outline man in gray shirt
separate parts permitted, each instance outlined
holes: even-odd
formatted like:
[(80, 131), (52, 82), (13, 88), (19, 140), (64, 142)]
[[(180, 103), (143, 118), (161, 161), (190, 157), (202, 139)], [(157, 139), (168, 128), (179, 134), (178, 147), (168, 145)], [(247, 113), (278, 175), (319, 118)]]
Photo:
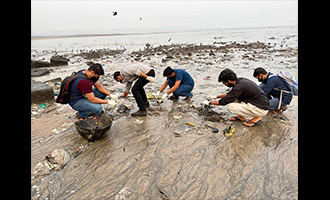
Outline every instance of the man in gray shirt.
[(140, 64), (132, 64), (134, 65), (130, 65), (122, 67), (121, 71), (116, 71), (114, 74), (114, 79), (118, 82), (122, 83), (126, 82), (126, 85), (123, 97), (122, 104), (124, 100), (125, 100), (132, 85), (134, 80), (138, 79), (133, 86), (132, 91), (134, 97), (139, 108), (140, 109), (136, 112), (131, 114), (131, 116), (146, 116), (147, 114), (146, 108), (150, 107), (149, 101), (148, 103), (146, 95), (144, 88), (143, 88), (147, 83), (156, 81), (155, 80), (155, 72), (153, 68), (146, 65)]

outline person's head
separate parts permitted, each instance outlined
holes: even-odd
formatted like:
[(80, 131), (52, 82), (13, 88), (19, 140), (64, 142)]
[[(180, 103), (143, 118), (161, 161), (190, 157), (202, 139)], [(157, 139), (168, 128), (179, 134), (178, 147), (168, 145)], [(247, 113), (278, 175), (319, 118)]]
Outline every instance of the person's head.
[(87, 75), (93, 82), (97, 82), (100, 76), (103, 75), (104, 75), (104, 71), (102, 65), (98, 63), (93, 63), (95, 64), (90, 65), (88, 69), (87, 68), (88, 73)]
[(225, 85), (229, 87), (233, 87), (236, 84), (237, 78), (236, 74), (231, 70), (227, 68), (220, 72), (218, 79), (218, 82), (222, 82)]
[(168, 78), (172, 78), (175, 77), (175, 72), (169, 65), (163, 72), (163, 76)]
[(114, 77), (115, 81), (122, 83), (123, 83), (123, 78), (120, 72), (121, 71), (117, 71), (114, 73)]
[(254, 71), (253, 76), (258, 79), (259, 83), (260, 82), (264, 81), (267, 77), (268, 73), (267, 72), (264, 68), (260, 67), (258, 69), (257, 67)]

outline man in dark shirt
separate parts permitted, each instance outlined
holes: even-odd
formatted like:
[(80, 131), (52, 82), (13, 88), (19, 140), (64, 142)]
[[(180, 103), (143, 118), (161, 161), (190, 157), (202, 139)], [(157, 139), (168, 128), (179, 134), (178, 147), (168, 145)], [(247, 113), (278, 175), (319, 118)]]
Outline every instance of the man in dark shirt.
[[(218, 81), (229, 87), (232, 87), (232, 89), (228, 94), (224, 94), (216, 96), (207, 96), (208, 100), (217, 98), (221, 98), (220, 100), (209, 102), (204, 102), (204, 104), (209, 105), (228, 105), (228, 110), (229, 112), (237, 114), (237, 116), (228, 118), (231, 120), (239, 120), (244, 121), (244, 125), (251, 127), (261, 122), (262, 117), (268, 113), (269, 106), (269, 102), (266, 96), (262, 90), (252, 81), (246, 78), (237, 78), (236, 74), (230, 69), (225, 69), (219, 74)], [(239, 102), (234, 102), (237, 100)]]
[[(90, 112), (92, 117), (96, 112), (96, 114), (101, 114), (102, 110), (101, 104), (108, 104), (115, 107), (115, 102), (118, 98), (117, 96), (112, 94), (101, 85), (98, 81), (99, 77), (104, 74), (104, 72), (101, 64), (96, 63), (92, 65), (86, 70), (82, 70), (77, 73), (83, 74), (87, 77), (83, 78), (79, 78), (74, 81), (71, 86), (70, 91), (70, 99), (69, 104), (74, 110), (78, 111), (78, 115), (80, 119), (84, 119)], [(108, 94), (112, 100), (104, 100)], [(93, 91), (92, 87), (94, 84), (95, 90)]]
[(287, 109), (287, 105), (289, 105), (292, 99), (292, 94), (287, 92), (282, 92), (282, 98), (281, 95), (281, 90), (288, 91), (292, 90), (290, 88), (284, 80), (278, 76), (266, 71), (264, 68), (259, 67), (254, 70), (253, 76), (258, 79), (259, 82), (263, 82), (258, 86), (262, 89), (269, 100), (270, 104), (270, 106), (269, 110), (273, 110), (276, 112), (281, 113)]

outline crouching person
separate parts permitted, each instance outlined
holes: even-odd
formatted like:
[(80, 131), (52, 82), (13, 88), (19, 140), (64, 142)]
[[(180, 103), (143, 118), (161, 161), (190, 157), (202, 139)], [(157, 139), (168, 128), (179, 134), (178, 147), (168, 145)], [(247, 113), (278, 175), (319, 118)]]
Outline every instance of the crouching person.
[(229, 120), (238, 120), (243, 121), (245, 126), (251, 127), (262, 122), (261, 120), (268, 112), (269, 106), (269, 102), (266, 96), (262, 90), (252, 81), (246, 78), (237, 78), (236, 74), (230, 69), (225, 69), (219, 74), (218, 81), (221, 82), (228, 87), (232, 88), (228, 94), (223, 94), (216, 96), (208, 96), (207, 99), (210, 100), (211, 99), (222, 98), (219, 100), (209, 102), (204, 100), (204, 104), (209, 105), (228, 105), (228, 111), (237, 115), (234, 117), (230, 117)]
[[(88, 115), (93, 117), (94, 113), (101, 114), (102, 110), (102, 104), (108, 104), (114, 107), (117, 96), (112, 94), (101, 85), (98, 81), (99, 77), (104, 74), (104, 71), (101, 64), (93, 64), (86, 70), (81, 70), (76, 74), (83, 74), (82, 78), (75, 79), (71, 85), (70, 94), (70, 99), (69, 104), (74, 110), (78, 111), (78, 115), (79, 119), (83, 119), (90, 113), (92, 114)], [(104, 100), (106, 96), (110, 96), (111, 100)], [(91, 88), (94, 84), (95, 89)]]

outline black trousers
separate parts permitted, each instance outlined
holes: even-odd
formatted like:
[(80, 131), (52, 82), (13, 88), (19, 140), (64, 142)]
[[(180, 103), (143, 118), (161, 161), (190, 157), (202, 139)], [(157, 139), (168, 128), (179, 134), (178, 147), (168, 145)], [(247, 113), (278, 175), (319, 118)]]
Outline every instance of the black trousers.
[[(132, 90), (131, 90), (135, 99), (140, 110), (145, 110), (145, 104), (147, 101), (147, 97), (144, 88), (143, 88), (149, 81), (142, 77), (140, 77), (135, 83), (132, 88)], [(148, 76), (155, 77), (155, 72), (152, 68), (146, 75)]]

